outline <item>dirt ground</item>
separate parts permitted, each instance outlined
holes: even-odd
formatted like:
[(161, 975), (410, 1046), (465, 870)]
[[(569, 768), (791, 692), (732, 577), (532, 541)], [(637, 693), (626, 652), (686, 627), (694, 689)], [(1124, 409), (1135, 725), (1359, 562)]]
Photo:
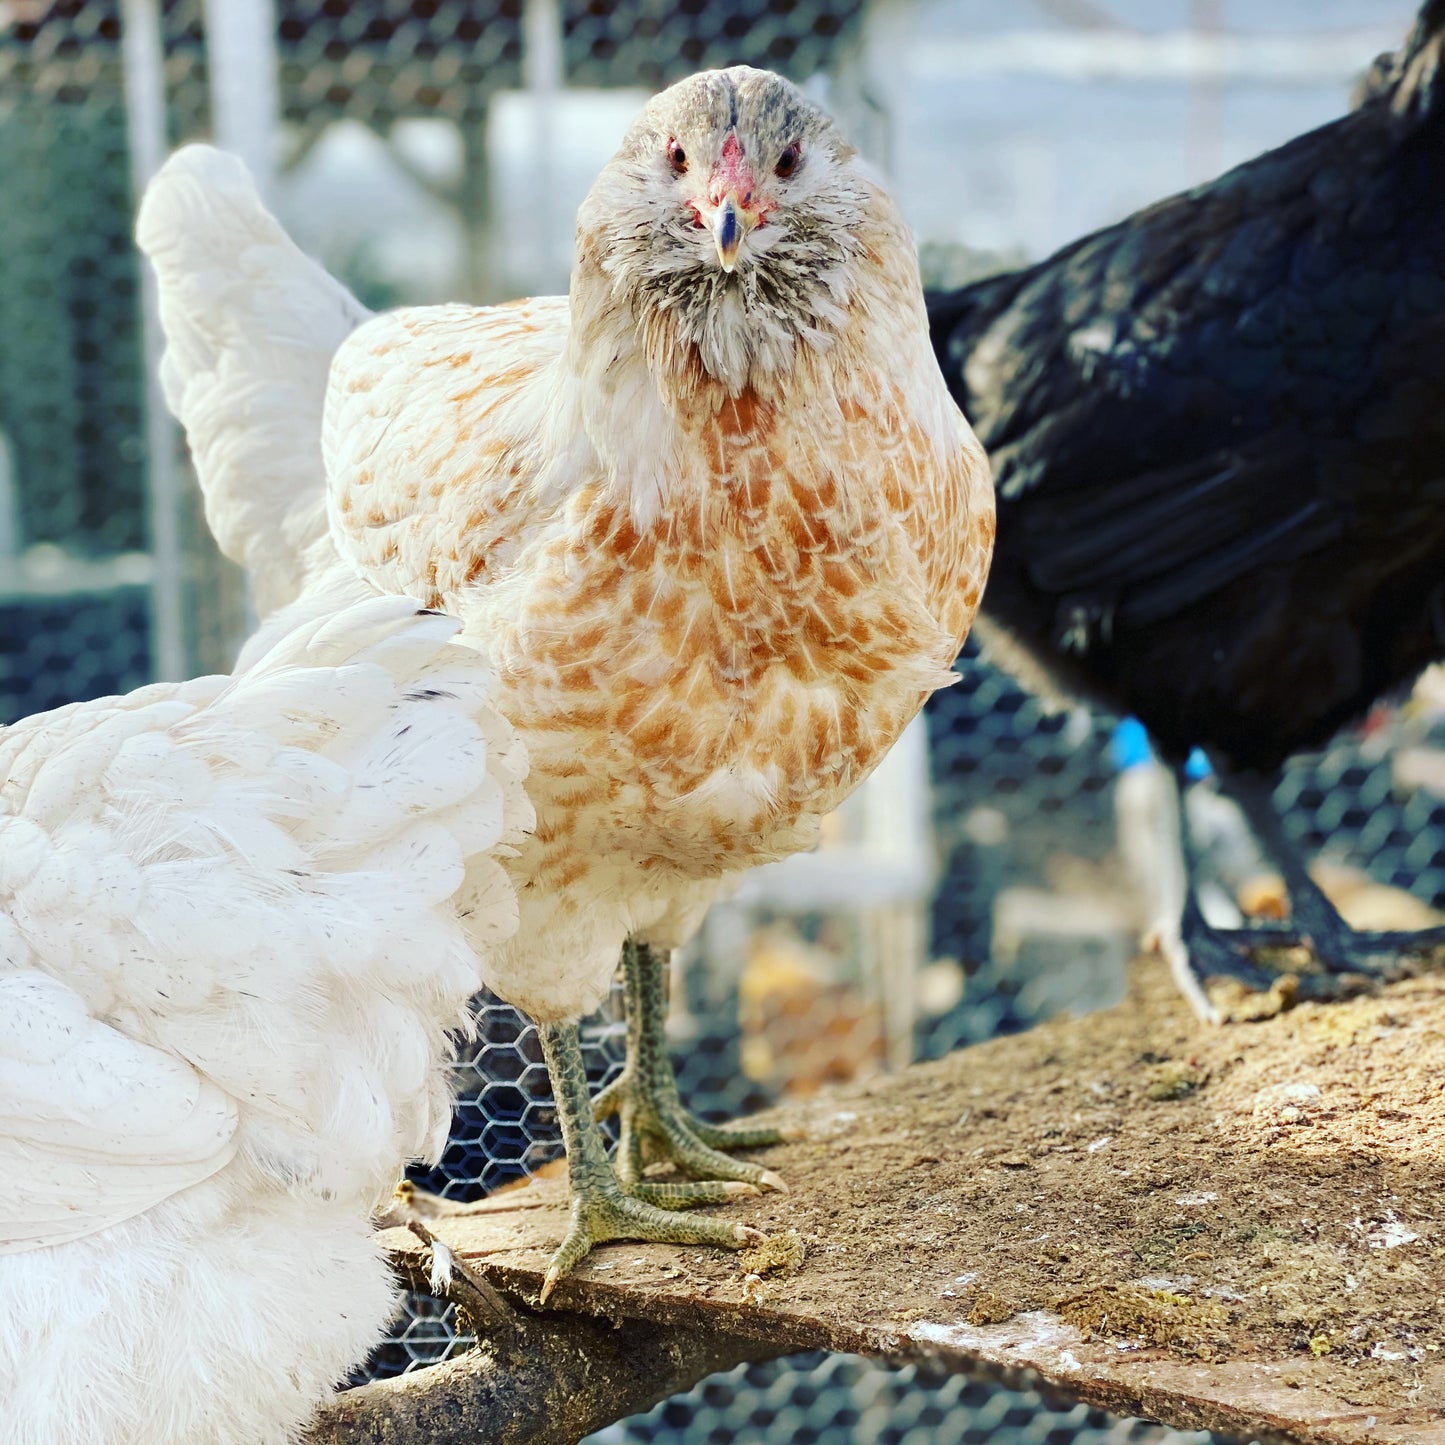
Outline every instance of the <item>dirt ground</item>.
[[(1033, 1369), (1077, 1396), (1174, 1420), (1289, 1439), (1445, 1441), (1445, 976), (1431, 973), (1345, 1002), (1300, 1005), (1273, 1016), (1211, 1028), (1196, 1023), (1157, 964), (1141, 964), (1130, 999), (1114, 1010), (964, 1050), (945, 1060), (775, 1111), (808, 1137), (765, 1153), (792, 1190), (730, 1205), (726, 1214), (764, 1228), (778, 1242), (741, 1260), (716, 1252), (623, 1244), (600, 1250), (555, 1295), (558, 1307), (776, 1332), (780, 1340), (897, 1355), (931, 1352)], [(554, 1179), (477, 1205), (438, 1230), (506, 1287), (531, 1290), (563, 1228), (562, 1180)]]
[(813, 1245), (808, 1274), (852, 1276), (851, 1258), (889, 1253), (917, 1286), (952, 1289), (960, 1310), (992, 1324), (1014, 1310), (1050, 1309), (1089, 1332), (1123, 1340), (1140, 1338), (1204, 1360), (1255, 1352), (1331, 1358), (1351, 1374), (1361, 1401), (1409, 1388), (1418, 1363), (1445, 1347), (1445, 986), (1439, 976), (1401, 983), (1383, 996), (1301, 1006), (1274, 1019), (1205, 1030), (1175, 1005), (1166, 985), (1146, 975), (1144, 1010), (1057, 1022), (1018, 1038), (997, 1041), (855, 1096), (874, 1103), (860, 1132), (843, 1096), (803, 1114), (816, 1139), (831, 1133), (830, 1147), (794, 1146), (771, 1151), (768, 1160), (806, 1200), (753, 1208), (756, 1223), (793, 1228)]

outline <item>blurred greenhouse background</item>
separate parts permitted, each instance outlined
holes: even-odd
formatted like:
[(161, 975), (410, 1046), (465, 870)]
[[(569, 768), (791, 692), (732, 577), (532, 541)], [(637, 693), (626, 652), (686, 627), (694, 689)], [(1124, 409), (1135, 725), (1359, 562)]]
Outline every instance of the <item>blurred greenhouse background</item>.
[[(574, 208), (649, 90), (703, 66), (747, 62), (783, 70), (820, 97), (887, 175), (918, 233), (926, 279), (947, 286), (1026, 261), (1340, 114), (1369, 61), (1401, 40), (1414, 12), (1408, 0), (677, 0), (0, 0), (0, 721), (162, 677), (226, 668), (246, 628), (245, 586), (211, 546), (181, 444), (153, 385), (157, 340), (131, 235), (135, 193), (171, 147), (202, 137), (242, 153), (289, 230), (373, 306), (445, 299), (493, 300), (566, 288)], [(969, 652), (960, 685), (937, 697), (884, 778), (838, 820), (827, 855), (770, 871), (712, 920), (673, 992), (683, 1088), (702, 1109), (732, 1112), (1117, 998), (1146, 911), (1125, 859), (1138, 805), (1146, 762), (1117, 739), (1114, 718), (1051, 712)], [(1201, 1439), (972, 1383), (839, 1358), (743, 1367), (600, 1437), (615, 1442), (1078, 1442)], [(1445, 688), (1436, 674), (1409, 700), (1290, 769), (1281, 796), (1296, 836), (1334, 859), (1342, 889), (1384, 885), (1445, 906)], [(559, 1148), (535, 1038), (509, 1007), (483, 1001), (483, 1047), (468, 1065), (451, 1149), (429, 1185), (466, 1198), (553, 1158)], [(384, 1373), (438, 1358), (457, 1345), (447, 1315), (418, 1299), (374, 1367)], [(619, 1029), (605, 1016), (589, 1028), (597, 1079), (620, 1061)]]

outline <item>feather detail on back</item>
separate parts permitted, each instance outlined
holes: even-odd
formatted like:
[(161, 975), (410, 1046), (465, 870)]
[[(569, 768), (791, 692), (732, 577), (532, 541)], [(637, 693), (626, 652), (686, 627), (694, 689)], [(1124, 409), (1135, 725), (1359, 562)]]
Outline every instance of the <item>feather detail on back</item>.
[(344, 287), (299, 250), (262, 205), (249, 175), (238, 159), (205, 145), (191, 145), (173, 155), (148, 187), (137, 221), (137, 240), (155, 268), (167, 348), (160, 373), (167, 403), (184, 426), (205, 498), (207, 520), (223, 551), (253, 574), (257, 607), (263, 616), (297, 596), (302, 587), (305, 551), (326, 536), (319, 436), (329, 359), (346, 335), (370, 314)]
[[(55, 1073), (44, 1137), (51, 1153), (75, 1132), (74, 1166), (83, 1167), (100, 1141), (88, 1122), (94, 1104), (78, 1091), (66, 1106), (59, 1079), (77, 1078), (76, 1050), (114, 1061), (85, 1067), (136, 1081), (134, 1108), (153, 1102), (157, 1139), (188, 1109), (205, 1111), (216, 1135), (180, 1188), (224, 1165), (237, 1131), (253, 1158), (293, 1183), (369, 1199), (402, 1160), (425, 1150), (448, 1115), (444, 1030), (465, 1025), (464, 1002), (478, 985), (477, 962), (451, 902), (471, 874), (491, 882), (488, 852), (515, 846), (531, 822), (515, 749), (487, 700), (491, 674), (478, 654), (449, 644), (458, 624), (395, 597), (374, 599), (291, 630), (244, 675), (149, 688), (134, 696), (76, 705), (0, 733), (0, 904), (8, 987), (31, 1019), (0, 1034), (0, 1075), (32, 1036), (55, 1039), (41, 1062)], [(103, 1178), (58, 1203), (58, 1237), (5, 1214), (15, 1194), (0, 1202), (0, 1246), (72, 1237), (79, 1222), (98, 1228), (154, 1200), (127, 1184), (111, 1202)], [(25, 1127), (36, 1103), (0, 1089), (0, 1154), (6, 1176), (41, 1180), (35, 1137)], [(515, 902), (488, 886), (493, 911), (474, 924), (478, 937), (503, 937), (515, 923)], [(340, 1107), (358, 1079), (370, 1102), (365, 1110)], [(153, 1146), (141, 1113), (137, 1148)], [(28, 972), (37, 968), (56, 981), (48, 991)], [(177, 1161), (156, 1160), (159, 1196), (165, 1169)], [(488, 734), (505, 742), (495, 761)]]

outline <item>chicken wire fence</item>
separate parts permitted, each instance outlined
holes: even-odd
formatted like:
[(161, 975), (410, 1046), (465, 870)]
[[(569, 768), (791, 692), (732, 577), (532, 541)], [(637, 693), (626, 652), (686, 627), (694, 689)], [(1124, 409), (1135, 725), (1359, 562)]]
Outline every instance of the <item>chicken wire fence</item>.
[[(139, 685), (159, 673), (224, 668), (245, 628), (245, 590), (210, 542), (179, 444), (146, 373), (155, 353), (131, 231), (135, 183), (158, 148), (206, 136), (245, 152), (286, 224), (373, 306), (452, 297), (491, 299), (565, 284), (570, 211), (645, 91), (701, 66), (744, 61), (785, 71), (826, 98), (885, 169), (909, 175), (918, 149), (902, 130), (898, 92), (879, 80), (878, 57), (898, 52), (901, 4), (837, 0), (372, 0), (212, 0), (0, 0), (0, 626), (0, 720)], [(904, 835), (899, 886), (849, 917), (790, 873), (720, 918), (674, 976), (672, 1029), (682, 1089), (704, 1116), (726, 1117), (838, 1080), (1021, 1028), (1060, 1009), (1096, 1006), (1118, 997), (1142, 916), (1121, 862), (1120, 829), (1128, 829), (1114, 719), (1046, 708), (968, 649), (959, 684), (930, 703), (931, 833), (906, 811), (888, 826)], [(811, 1357), (739, 1368), (597, 1437), (618, 1441), (1092, 1442), (1202, 1439), (920, 1369), (889, 1371), (857, 1359)], [(1439, 687), (1291, 766), (1278, 796), (1296, 839), (1427, 905), (1445, 906), (1445, 767)], [(464, 1199), (533, 1171), (561, 1152), (536, 1033), (506, 1004), (482, 999), (446, 1157), (418, 1183)], [(1015, 165), (1024, 194), (994, 194), (984, 176), (966, 208), (949, 173), (914, 195), (913, 210), (936, 217), (952, 196), (956, 219), (921, 233), (926, 266), (953, 285), (990, 264), (1025, 256), (1050, 234), (1007, 219), (1033, 216), (1028, 165)], [(448, 1310), (416, 1297), (368, 1369), (382, 1375), (441, 1359), (460, 1346)], [(621, 1065), (622, 1033), (615, 1007), (586, 1025), (589, 1072), (599, 1085)], [(915, 933), (921, 942), (905, 988), (869, 970), (868, 949), (908, 959)], [(1038, 5), (1037, 23), (1065, 27), (1108, 6)], [(1303, 128), (1290, 111), (1276, 135), (1232, 137), (1245, 154)], [(1152, 194), (1106, 197), (1118, 214)], [(924, 139), (936, 157), (949, 151), (935, 124)], [(898, 793), (923, 799), (917, 775)]]

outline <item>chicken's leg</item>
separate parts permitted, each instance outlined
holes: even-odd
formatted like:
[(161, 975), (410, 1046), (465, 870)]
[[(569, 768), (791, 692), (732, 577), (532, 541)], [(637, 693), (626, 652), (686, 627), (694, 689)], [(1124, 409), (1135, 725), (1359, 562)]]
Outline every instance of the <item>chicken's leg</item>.
[(700, 1185), (656, 1184), (642, 1180), (643, 1169), (649, 1163), (666, 1160), (697, 1181), (735, 1181), (782, 1190), (781, 1177), (759, 1165), (732, 1158), (722, 1150), (763, 1147), (781, 1142), (785, 1136), (777, 1129), (742, 1126), (712, 1126), (697, 1120), (682, 1106), (665, 1036), (666, 1001), (664, 984), (667, 956), (631, 939), (624, 945), (623, 960), (627, 1026), (627, 1060), (622, 1074), (593, 1100), (594, 1117), (599, 1121), (615, 1113), (620, 1116), (621, 1133), (616, 1158), (617, 1177), (628, 1191), (661, 1207), (684, 1207), (711, 1199), (693, 1197)]
[[(1436, 928), (1417, 932), (1367, 932), (1352, 930), (1310, 876), (1294, 844), (1286, 834), (1273, 801), (1275, 775), (1220, 775), (1221, 786), (1239, 805), (1261, 848), (1280, 870), (1291, 902), (1291, 918), (1284, 922), (1255, 922), (1240, 928), (1217, 928), (1207, 922), (1198, 903), (1194, 882), (1198, 859), (1183, 803), (1187, 782), (1180, 777), (1180, 838), (1185, 864), (1186, 890), (1179, 934), (1179, 959), (1196, 985), (1181, 980), (1191, 1001), (1204, 995), (1198, 985), (1211, 976), (1231, 976), (1252, 989), (1267, 989), (1276, 977), (1252, 959), (1255, 949), (1307, 946), (1324, 972), (1299, 979), (1303, 997), (1330, 998), (1340, 995), (1339, 975), (1388, 976), (1403, 955), (1424, 955), (1445, 947), (1445, 929)], [(1206, 999), (1202, 1013), (1215, 1017)]]
[(1378, 977), (1388, 975), (1399, 963), (1402, 955), (1421, 957), (1445, 947), (1445, 928), (1438, 927), (1416, 931), (1366, 931), (1353, 929), (1311, 877), (1297, 848), (1286, 832), (1272, 797), (1279, 775), (1239, 774), (1223, 779), (1228, 792), (1236, 799), (1262, 848), (1279, 869), (1289, 895), (1291, 912), (1290, 927), (1299, 942), (1307, 945), (1322, 968), (1329, 974), (1355, 973)]
[[(637, 1240), (683, 1244), (704, 1244), (735, 1249), (764, 1238), (759, 1231), (741, 1224), (671, 1212), (623, 1191), (608, 1159), (604, 1137), (592, 1114), (577, 1024), (538, 1024), (538, 1033), (550, 1079), (567, 1156), (571, 1202), (571, 1221), (566, 1237), (548, 1265), (540, 1297), (544, 1304), (560, 1277), (575, 1267), (594, 1246), (613, 1240)], [(723, 1197), (740, 1191), (738, 1185), (718, 1185)]]

